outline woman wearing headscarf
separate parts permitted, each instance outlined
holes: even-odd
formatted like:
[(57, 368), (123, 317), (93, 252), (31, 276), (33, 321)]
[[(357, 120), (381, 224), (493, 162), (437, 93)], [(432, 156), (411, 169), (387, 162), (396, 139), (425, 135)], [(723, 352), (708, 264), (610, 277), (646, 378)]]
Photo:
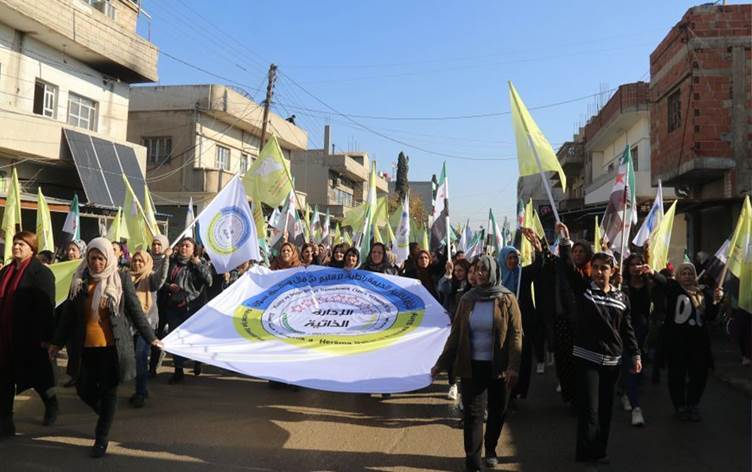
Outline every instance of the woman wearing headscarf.
[(387, 257), (387, 250), (384, 244), (377, 242), (371, 246), (370, 252), (366, 260), (361, 267), (362, 270), (387, 274), (390, 275), (397, 275), (398, 271), (389, 261)]
[(285, 242), (281, 245), (279, 253), (274, 259), (271, 264), (271, 270), (278, 270), (287, 269), (301, 265), (301, 264), (297, 249), (291, 242)]
[[(157, 292), (164, 284), (167, 278), (168, 264), (160, 264), (159, 270), (154, 270), (154, 263), (151, 255), (147, 251), (139, 250), (132, 255), (130, 275), (134, 285), (136, 295), (149, 324), (153, 330), (157, 328), (159, 317), (157, 303)], [(149, 362), (150, 343), (132, 328), (136, 361), (136, 374), (135, 393), (130, 399), (130, 404), (137, 409), (144, 406), (145, 400), (148, 396), (147, 385)], [(171, 254), (171, 248), (163, 254), (168, 258)]]
[[(573, 351), (578, 309), (578, 299), (576, 287), (571, 286), (574, 279), (570, 276), (573, 272), (580, 283), (586, 286), (591, 274), (590, 261), (593, 255), (592, 245), (586, 240), (578, 240), (567, 246), (559, 246), (559, 256), (556, 269), (556, 309), (553, 327), (554, 333), (556, 370), (561, 390), (562, 399), (574, 409), (575, 405), (576, 377)], [(568, 233), (566, 239), (570, 239)]]
[[(668, 369), (668, 382), (671, 399), (677, 415), (682, 420), (697, 422), (701, 421), (698, 406), (706, 385), (709, 369), (713, 368), (713, 359), (711, 350), (708, 323), (717, 316), (723, 293), (721, 287), (714, 289), (699, 284), (695, 267), (692, 263), (686, 262), (679, 265), (676, 274), (676, 279), (668, 279), (659, 273), (653, 273), (653, 278), (658, 285), (662, 287), (666, 298), (666, 317), (663, 329), (663, 347)], [(649, 267), (645, 265), (642, 271), (649, 272)]]
[(55, 422), (58, 410), (58, 403), (54, 388), (55, 384), (52, 365), (46, 353), (46, 345), (51, 339), (54, 326), (54, 275), (35, 256), (37, 249), (37, 239), (34, 233), (23, 231), (13, 236), (12, 260), (0, 270), (0, 438), (16, 435), (13, 417), (14, 395), (33, 387), (45, 404), (43, 425), (50, 425)]
[[(436, 290), (432, 268), (432, 260), (431, 255), (427, 250), (419, 249), (416, 255), (415, 262), (415, 266), (406, 269), (404, 275), (406, 277), (420, 280), (422, 284), (435, 299), (439, 300), (439, 296)], [(445, 266), (446, 261), (444, 261)]]
[[(452, 264), (451, 260), (447, 262), (445, 275), (440, 280), (437, 289), (442, 304), (450, 316), (450, 320), (454, 319), (456, 309), (462, 297), (471, 287), (467, 279), (470, 264), (466, 259), (461, 259)], [(450, 387), (447, 397), (451, 400), (457, 400), (458, 396), (458, 387), (456, 381), (456, 377), (449, 366), (448, 371), (448, 382)]]
[[(500, 284), (498, 269), (493, 257), (483, 255), (477, 262), (475, 273), (477, 285), (463, 296), (458, 307), (443, 351), (430, 373), (435, 377), (451, 366), (454, 374), (460, 377), (464, 419), (464, 442), (466, 458), (465, 463), (467, 470), (477, 471), (481, 469), (481, 446), (485, 447), (485, 463), (487, 467), (495, 467), (498, 463), (496, 449), (503, 425), (510, 391), (518, 376), (522, 346), (522, 331), (520, 311), (515, 296)], [(484, 412), (487, 408), (488, 415), (485, 437), (483, 433)], [(484, 406), (484, 392), (486, 401)]]
[(82, 240), (78, 239), (74, 239), (68, 243), (65, 253), (65, 260), (68, 261), (77, 260), (81, 259), (86, 252), (86, 243)]
[(117, 401), (117, 388), (120, 383), (133, 379), (136, 373), (134, 351), (130, 325), (150, 344), (160, 345), (143, 312), (130, 277), (127, 273), (118, 270), (118, 262), (111, 243), (106, 238), (96, 238), (89, 243), (85, 258), (73, 276), (69, 296), (70, 300), (56, 329), (52, 344), (49, 349), (50, 357), (54, 358), (60, 347), (70, 340), (69, 362), (77, 374), (77, 391), (80, 398), (99, 415), (95, 431), (95, 441), (90, 453), (91, 457), (97, 458), (105, 455), (107, 449), (110, 429), (114, 419)]
[[(153, 272), (160, 272), (164, 266), (168, 271), (170, 258), (172, 254), (172, 249), (166, 236), (161, 234), (155, 236), (151, 244), (150, 254), (153, 261)], [(157, 304), (158, 320), (157, 326), (155, 332), (156, 336), (161, 339), (165, 336), (165, 329), (167, 325), (167, 319), (165, 313), (165, 303), (169, 292), (162, 287), (157, 293), (156, 304)], [(149, 361), (149, 376), (153, 378), (157, 377), (157, 370), (161, 365), (164, 354), (159, 348), (152, 346)]]
[[(532, 284), (539, 274), (543, 263), (543, 258), (541, 241), (533, 231), (523, 227), (522, 233), (532, 245), (535, 251), (535, 258), (531, 264), (520, 268), (520, 253), (514, 246), (507, 246), (501, 249), (497, 261), (500, 271), (502, 285), (516, 295), (522, 318), (522, 323), (524, 335), (519, 378), (512, 392), (511, 398), (526, 398), (528, 393), (531, 378), (534, 343), (537, 337), (545, 334), (539, 328), (538, 317), (533, 298)], [(547, 289), (539, 286), (539, 290)], [(543, 361), (542, 356), (538, 360)]]
[[(200, 257), (197, 245), (194, 239), (189, 237), (183, 237), (177, 245), (177, 252), (171, 256), (168, 276), (164, 286), (168, 294), (165, 306), (165, 313), (170, 333), (176, 329), (191, 316), (205, 303), (206, 291), (212, 284), (212, 273), (208, 262)], [(175, 369), (173, 374), (169, 380), (169, 384), (176, 384), (184, 381), (184, 358), (177, 356), (173, 357)], [(197, 362), (194, 365), (194, 375), (201, 375), (201, 364)]]

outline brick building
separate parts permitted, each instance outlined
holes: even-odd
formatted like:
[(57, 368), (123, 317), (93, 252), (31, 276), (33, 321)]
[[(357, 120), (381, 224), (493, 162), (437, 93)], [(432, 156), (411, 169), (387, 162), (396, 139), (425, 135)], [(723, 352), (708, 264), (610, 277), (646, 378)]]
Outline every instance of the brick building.
[(690, 8), (650, 55), (650, 118), (651, 174), (654, 185), (659, 178), (666, 184), (675, 187), (683, 200), (680, 210), (687, 219), (688, 248), (691, 253), (699, 251), (714, 252), (733, 229), (743, 196), (752, 188), (752, 5), (706, 5)]

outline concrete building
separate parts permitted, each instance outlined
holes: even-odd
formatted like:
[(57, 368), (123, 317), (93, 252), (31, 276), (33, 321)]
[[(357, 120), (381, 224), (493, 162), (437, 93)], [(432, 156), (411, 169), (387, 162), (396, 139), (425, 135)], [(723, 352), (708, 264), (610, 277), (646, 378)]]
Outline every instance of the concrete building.
[[(198, 85), (150, 86), (132, 88), (128, 124), (128, 139), (143, 144), (147, 150), (147, 174), (158, 211), (172, 215), (172, 230), (179, 231), (184, 227), (187, 206), (191, 197), (198, 213), (237, 172), (244, 173), (258, 156), (261, 146), (260, 141), (263, 107), (240, 91), (228, 86), (216, 84)], [(270, 112), (267, 133), (276, 135), (285, 156), (289, 159), (293, 153), (307, 149), (308, 136), (305, 131), (275, 114)]]
[[(328, 211), (333, 219), (341, 219), (347, 209), (359, 205), (367, 198), (368, 182), (373, 162), (369, 160), (368, 153), (360, 151), (340, 152), (331, 152), (331, 127), (325, 126), (323, 149), (299, 150), (291, 151), (291, 170), (295, 180), (296, 190), (306, 194), (308, 203), (312, 208), (316, 205), (321, 213)], [(377, 197), (388, 193), (388, 184), (383, 175), (377, 175), (376, 183)]]
[(685, 198), (682, 210), (688, 222), (688, 249), (693, 254), (699, 251), (715, 252), (733, 230), (743, 196), (752, 189), (752, 35), (752, 4), (729, 5), (708, 4), (690, 8), (650, 55), (650, 91), (652, 180), (661, 179), (665, 183), (675, 186)]
[(121, 176), (124, 171), (139, 197), (143, 195), (143, 186), (146, 151), (144, 147), (126, 142), (130, 84), (156, 81), (158, 52), (155, 46), (136, 32), (140, 8), (136, 0), (50, 0), (44, 1), (0, 0), (0, 168), (0, 196), (7, 191), (11, 164), (17, 168), (22, 190), (24, 228), (34, 228), (37, 187), (59, 204), (51, 206), (54, 229), (59, 232), (70, 200), (76, 192), (82, 202), (82, 235), (88, 238), (99, 235), (99, 222), (122, 204), (124, 189)]

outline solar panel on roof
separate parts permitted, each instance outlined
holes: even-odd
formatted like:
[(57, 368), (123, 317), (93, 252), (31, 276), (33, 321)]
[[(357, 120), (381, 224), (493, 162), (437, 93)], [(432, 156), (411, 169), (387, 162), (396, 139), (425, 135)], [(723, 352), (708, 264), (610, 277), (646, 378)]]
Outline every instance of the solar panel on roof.
[(144, 200), (144, 194), (145, 180), (141, 168), (138, 163), (134, 149), (131, 147), (115, 143), (114, 146), (122, 168), (129, 182), (139, 201), (143, 204)]
[(105, 178), (90, 136), (66, 129), (65, 128), (64, 133), (67, 142), (77, 170), (88, 202), (93, 203), (110, 206), (114, 206)]

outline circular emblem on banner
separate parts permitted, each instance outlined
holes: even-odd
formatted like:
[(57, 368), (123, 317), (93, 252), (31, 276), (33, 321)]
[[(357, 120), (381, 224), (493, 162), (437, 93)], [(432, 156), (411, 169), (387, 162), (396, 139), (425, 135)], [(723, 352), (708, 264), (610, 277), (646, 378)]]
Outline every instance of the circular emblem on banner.
[(250, 225), (253, 224), (242, 210), (234, 206), (223, 208), (211, 221), (208, 230), (208, 243), (214, 251), (224, 255), (228, 255), (234, 252), (248, 240), (250, 235)]
[(249, 340), (258, 341), (276, 340), (306, 348), (332, 350), (341, 353), (354, 353), (368, 351), (383, 347), (396, 341), (419, 325), (425, 312), (425, 304), (420, 297), (394, 283), (373, 273), (362, 271), (347, 271), (335, 269), (327, 269), (313, 272), (300, 272), (282, 281), (263, 292), (245, 301), (235, 312), (235, 327), (242, 336)]

